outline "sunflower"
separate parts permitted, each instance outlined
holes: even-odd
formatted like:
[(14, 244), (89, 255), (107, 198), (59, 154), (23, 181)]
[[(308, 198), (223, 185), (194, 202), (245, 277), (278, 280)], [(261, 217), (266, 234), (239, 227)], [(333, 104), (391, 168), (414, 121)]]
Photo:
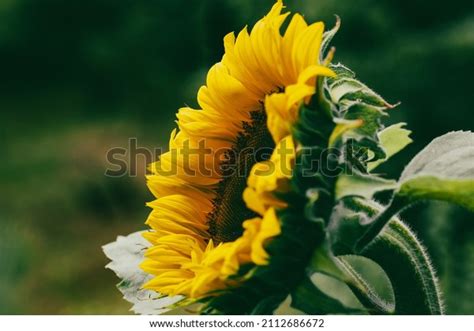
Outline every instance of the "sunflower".
[[(305, 313), (310, 314), (370, 314), (443, 313), (443, 306), (435, 275), (425, 250), (408, 227), (395, 215), (421, 198), (444, 199), (472, 208), (465, 194), (455, 197), (453, 185), (467, 185), (456, 176), (467, 174), (463, 164), (456, 166), (453, 174), (439, 170), (443, 177), (435, 178), (432, 169), (438, 169), (440, 162), (430, 163), (433, 155), (443, 153), (439, 146), (468, 146), (471, 133), (463, 132), (449, 134), (436, 140), (409, 163), (399, 181), (388, 179), (372, 171), (411, 142), (404, 122), (384, 127), (383, 119), (393, 107), (378, 94), (357, 79), (355, 73), (344, 65), (331, 63), (335, 51), (327, 47), (340, 26), (338, 19), (334, 28), (326, 32), (322, 23), (307, 24), (301, 15), (283, 13), (283, 2), (278, 0), (264, 18), (258, 21), (250, 31), (245, 28), (236, 37), (231, 33), (224, 37), (225, 55), (209, 70), (206, 85), (200, 88), (197, 97), (200, 109), (181, 108), (177, 115), (178, 128), (171, 133), (168, 152), (149, 167), (148, 186), (157, 199), (148, 204), (152, 210), (146, 222), (152, 229), (130, 234), (104, 246), (104, 252), (112, 260), (107, 266), (123, 280), (117, 285), (136, 313), (151, 314), (161, 313), (242, 314)], [(392, 191), (392, 200), (385, 206), (376, 203), (373, 196), (380, 191)], [(435, 179), (448, 191), (429, 185)]]
[[(336, 74), (327, 66), (328, 61), (321, 59), (324, 26), (322, 22), (308, 24), (300, 14), (283, 13), (284, 4), (279, 0), (273, 6), (266, 16), (257, 22), (250, 31), (246, 27), (236, 35), (230, 33), (224, 37), (225, 53), (220, 62), (210, 68), (205, 85), (198, 90), (197, 99), (200, 109), (182, 107), (177, 114), (177, 129), (171, 133), (168, 152), (161, 155), (159, 161), (150, 165), (151, 174), (147, 178), (147, 185), (157, 199), (147, 204), (152, 210), (146, 222), (152, 229), (144, 234), (151, 245), (147, 250), (141, 268), (153, 276), (143, 287), (168, 296), (182, 295), (193, 300), (215, 295), (221, 291), (241, 286), (250, 277), (243, 272), (250, 266), (266, 266), (273, 260), (267, 246), (282, 233), (281, 216), (289, 207), (284, 195), (289, 192), (295, 156), (299, 146), (292, 133), (303, 106), (308, 104), (316, 92), (318, 77), (331, 77)], [(282, 26), (286, 22), (287, 26), (284, 32)]]

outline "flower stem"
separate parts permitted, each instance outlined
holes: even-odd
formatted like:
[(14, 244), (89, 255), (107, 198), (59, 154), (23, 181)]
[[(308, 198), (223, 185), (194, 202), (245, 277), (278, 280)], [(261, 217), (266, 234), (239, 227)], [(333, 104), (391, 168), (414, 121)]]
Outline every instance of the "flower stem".
[(377, 215), (369, 228), (358, 241), (355, 246), (356, 253), (360, 253), (374, 240), (393, 217), (398, 214), (401, 210), (407, 207), (407, 200), (395, 197), (386, 209)]

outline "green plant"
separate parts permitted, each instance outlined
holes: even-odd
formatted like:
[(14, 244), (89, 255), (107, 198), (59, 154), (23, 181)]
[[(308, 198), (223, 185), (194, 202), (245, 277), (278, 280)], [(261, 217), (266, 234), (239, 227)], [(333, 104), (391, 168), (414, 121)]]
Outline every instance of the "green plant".
[[(423, 200), (431, 199), (449, 201), (474, 211), (474, 134), (470, 132), (452, 132), (435, 139), (408, 163), (399, 180), (387, 179), (376, 172), (378, 167), (411, 143), (410, 133), (402, 122), (385, 128), (382, 121), (394, 106), (357, 79), (353, 71), (341, 64), (330, 64), (335, 50), (327, 48), (339, 25), (339, 21), (334, 28), (322, 35), (318, 64), (301, 73), (298, 82), (262, 97), (260, 113), (244, 122), (242, 131), (221, 131), (231, 120), (208, 110), (197, 111), (188, 109), (177, 114), (182, 132), (196, 134), (196, 128), (204, 127), (241, 142), (263, 143), (254, 137), (273, 137), (277, 143), (293, 141), (295, 146), (289, 160), (293, 168), (290, 175), (272, 174), (264, 178), (260, 193), (254, 170), (249, 177), (247, 188), (241, 178), (231, 177), (235, 182), (227, 187), (225, 180), (215, 180), (219, 188), (233, 195), (215, 198), (214, 185), (205, 186), (201, 183), (215, 179), (208, 177), (172, 177), (173, 183), (161, 184), (170, 178), (155, 176), (158, 188), (153, 231), (145, 235), (153, 245), (143, 240), (140, 234), (133, 234), (105, 247), (105, 252), (113, 260), (109, 266), (124, 280), (118, 285), (127, 300), (133, 302), (135, 311), (142, 313), (157, 313), (174, 308), (195, 304), (201, 314), (265, 314), (282, 311), (282, 302), (289, 297), (291, 307), (308, 314), (340, 313), (371, 314), (442, 314), (444, 310), (437, 279), (426, 250), (403, 220), (396, 217), (401, 211)], [(224, 223), (246, 231), (206, 233), (209, 220), (226, 203)], [(258, 31), (279, 32), (275, 24), (280, 21), (282, 4), (279, 0), (268, 16), (273, 24), (261, 19)], [(256, 162), (253, 169), (267, 162), (286, 164), (288, 160), (275, 153), (276, 146), (270, 159)], [(200, 218), (201, 223), (191, 223), (193, 211), (199, 214), (211, 201), (213, 210)], [(276, 100), (287, 107), (279, 119), (270, 110)], [(225, 65), (219, 62), (220, 79), (234, 81)], [(374, 198), (381, 191), (391, 194), (387, 204), (380, 204)], [(218, 90), (215, 83), (216, 100), (227, 99), (227, 91), (236, 92), (231, 88)], [(223, 121), (220, 127), (200, 115), (209, 114)], [(137, 266), (143, 261), (145, 248), (148, 260), (144, 272)], [(210, 261), (204, 258), (208, 251), (218, 252)], [(186, 210), (186, 204), (193, 204), (192, 196), (197, 201), (195, 209)], [(283, 98), (291, 99), (295, 90), (299, 102), (290, 102)], [(307, 74), (315, 68), (319, 70), (316, 78)], [(246, 205), (237, 205), (243, 193)], [(160, 228), (161, 223), (172, 224), (168, 229)], [(248, 219), (254, 210), (261, 216)], [(211, 75), (209, 86), (219, 79)], [(197, 247), (188, 255), (188, 247), (193, 245)], [(237, 142), (229, 148), (239, 151)], [(169, 296), (161, 296), (156, 289), (160, 289)], [(168, 209), (168, 215), (162, 214), (160, 209)], [(188, 121), (195, 116), (200, 120)]]

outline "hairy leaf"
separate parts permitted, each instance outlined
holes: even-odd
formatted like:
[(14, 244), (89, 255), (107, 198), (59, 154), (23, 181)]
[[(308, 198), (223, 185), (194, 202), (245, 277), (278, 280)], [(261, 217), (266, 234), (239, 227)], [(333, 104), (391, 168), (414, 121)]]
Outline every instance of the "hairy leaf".
[[(353, 255), (342, 255), (334, 258), (328, 247), (322, 246), (315, 251), (308, 270), (311, 275), (322, 274), (342, 282), (348, 286), (352, 292), (367, 310), (369, 313), (387, 313), (389, 314), (394, 312), (394, 296), (392, 287), (389, 279), (381, 267), (366, 257)], [(325, 287), (321, 287), (322, 292), (326, 291)], [(333, 296), (339, 299), (342, 297)], [(345, 294), (342, 298), (347, 297)]]
[[(432, 199), (443, 200), (456, 203), (474, 212), (474, 133), (459, 131), (449, 133), (434, 140), (418, 154), (408, 165), (403, 172), (399, 181), (395, 186), (397, 188), (394, 196), (387, 208), (377, 215), (372, 224), (356, 245), (356, 251), (360, 251), (372, 242), (394, 215), (414, 202), (425, 199)], [(352, 185), (343, 183), (342, 187), (349, 187)]]
[(347, 283), (357, 297), (366, 308), (376, 313), (385, 313), (392, 314), (395, 310), (395, 300), (392, 285), (389, 278), (381, 267), (375, 262), (366, 257), (353, 255), (338, 256), (342, 268), (350, 277)]
[(406, 199), (411, 202), (423, 199), (433, 199), (449, 201), (463, 206), (474, 211), (474, 133), (461, 131), (449, 133), (435, 139), (413, 158), (403, 172), (399, 181), (399, 187), (397, 195)]

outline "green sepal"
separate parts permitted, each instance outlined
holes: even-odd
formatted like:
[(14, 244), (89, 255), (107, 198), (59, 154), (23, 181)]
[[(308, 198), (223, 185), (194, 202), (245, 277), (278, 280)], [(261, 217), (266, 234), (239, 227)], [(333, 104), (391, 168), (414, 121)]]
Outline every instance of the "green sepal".
[(385, 151), (380, 144), (378, 133), (384, 128), (380, 120), (387, 115), (384, 110), (394, 108), (378, 94), (355, 78), (355, 73), (341, 64), (329, 66), (336, 72), (336, 77), (325, 78), (323, 86), (323, 90), (320, 94), (321, 104), (331, 105), (324, 108), (330, 108), (333, 116), (333, 120), (336, 125), (329, 138), (329, 147), (335, 147), (344, 152), (340, 163), (364, 173), (367, 173), (367, 162), (373, 162), (387, 157)]
[[(293, 138), (304, 146), (317, 146), (326, 147), (328, 144), (328, 139), (335, 126), (330, 115), (326, 111), (322, 111), (322, 107), (312, 101), (312, 103), (308, 106), (303, 105), (299, 110), (298, 120), (292, 127)], [(316, 100), (316, 97), (312, 98)]]
[(203, 314), (271, 314), (299, 284), (306, 274), (306, 267), (316, 246), (320, 245), (324, 238), (323, 223), (309, 220), (304, 217), (304, 205), (294, 205), (277, 213), (281, 228), (281, 234), (269, 241), (265, 248), (270, 256), (268, 265), (257, 266), (251, 263), (240, 268), (238, 275), (234, 276), (232, 280), (241, 281), (237, 287), (231, 287), (209, 294), (214, 295), (201, 301), (204, 305)]
[[(327, 86), (332, 103), (345, 107), (353, 101), (358, 103), (362, 103), (373, 106), (377, 106), (382, 109), (393, 108), (393, 106), (386, 102), (382, 97), (367, 86), (355, 78), (355, 74), (343, 66), (339, 65), (335, 66), (329, 66), (338, 73), (338, 71), (343, 74), (333, 78), (329, 78)], [(349, 102), (346, 105), (345, 102)]]
[[(335, 64), (331, 63), (330, 68), (336, 73), (336, 77), (340, 79), (343, 78), (355, 78), (356, 75), (355, 72), (350, 69), (342, 64), (343, 63), (339, 63)], [(334, 80), (335, 79), (331, 80), (334, 81)]]
[(356, 132), (362, 135), (374, 137), (379, 130), (380, 130), (382, 126), (380, 121), (381, 117), (386, 115), (382, 110), (383, 108), (378, 107), (359, 102), (355, 102), (345, 110), (344, 119), (349, 120), (353, 120), (358, 119), (363, 121), (362, 125), (354, 130)]

